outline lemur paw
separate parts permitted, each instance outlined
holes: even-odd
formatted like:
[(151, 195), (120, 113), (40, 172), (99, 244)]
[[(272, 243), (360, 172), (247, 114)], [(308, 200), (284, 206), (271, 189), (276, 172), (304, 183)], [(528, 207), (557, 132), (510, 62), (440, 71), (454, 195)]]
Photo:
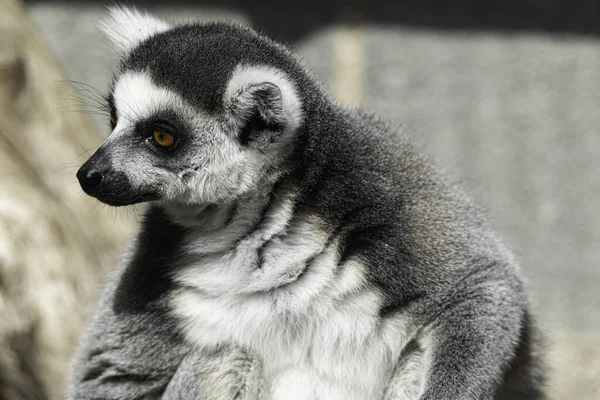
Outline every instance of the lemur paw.
[(206, 400), (256, 400), (260, 398), (263, 391), (262, 366), (260, 361), (238, 348), (232, 347), (225, 347), (204, 356), (199, 364), (199, 377), (202, 381), (205, 389)]

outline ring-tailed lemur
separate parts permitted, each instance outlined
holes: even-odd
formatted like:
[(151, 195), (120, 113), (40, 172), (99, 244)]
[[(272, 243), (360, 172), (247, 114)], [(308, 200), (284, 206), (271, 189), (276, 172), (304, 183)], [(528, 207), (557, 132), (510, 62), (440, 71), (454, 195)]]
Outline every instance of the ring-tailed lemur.
[(337, 105), (288, 49), (247, 27), (220, 23), (172, 26), (131, 9), (112, 8), (104, 27), (123, 56), (108, 98), (112, 114), (112, 134), (76, 174), (84, 191), (110, 206), (149, 202), (137, 239), (104, 289), (74, 361), (69, 390), (71, 399), (437, 399), (541, 399), (543, 378), (521, 279), (515, 262), (478, 215), (477, 210), (459, 189), (447, 183), (404, 139), (377, 118)]

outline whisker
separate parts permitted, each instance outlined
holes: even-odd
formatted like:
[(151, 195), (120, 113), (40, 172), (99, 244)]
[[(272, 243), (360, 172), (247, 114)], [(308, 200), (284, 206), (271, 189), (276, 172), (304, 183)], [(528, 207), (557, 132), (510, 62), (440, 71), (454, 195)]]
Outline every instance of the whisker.
[(71, 171), (79, 168), (79, 164), (71, 163), (67, 163), (65, 164), (60, 164), (55, 166), (52, 170), (53, 173), (61, 173), (67, 171), (65, 170), (69, 170)]
[(137, 102), (131, 91), (127, 82), (126, 81), (126, 85), (128, 92), (129, 90), (130, 95), (133, 100), (136, 107), (138, 111), (137, 115), (139, 116), (140, 118), (142, 113), (138, 103)]

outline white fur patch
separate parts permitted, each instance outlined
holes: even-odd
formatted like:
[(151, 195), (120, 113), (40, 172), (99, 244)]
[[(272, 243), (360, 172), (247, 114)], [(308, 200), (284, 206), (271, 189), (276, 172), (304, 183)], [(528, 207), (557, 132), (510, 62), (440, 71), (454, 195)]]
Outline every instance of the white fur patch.
[(126, 127), (135, 124), (135, 122), (147, 118), (157, 111), (164, 110), (172, 110), (186, 114), (192, 118), (197, 114), (179, 95), (172, 91), (154, 84), (150, 76), (146, 73), (132, 72), (127, 72), (120, 76), (114, 88), (113, 94), (115, 106), (117, 110), (118, 123), (113, 132), (115, 136)]
[(99, 26), (119, 51), (124, 52), (129, 51), (145, 40), (159, 33), (169, 30), (170, 26), (166, 23), (146, 13), (142, 13), (134, 8), (129, 8), (121, 6), (109, 7), (107, 17), (99, 23)]
[[(232, 248), (217, 245), (217, 232), (195, 232), (188, 237), (188, 256), (175, 277), (182, 287), (172, 297), (171, 304), (174, 314), (179, 318), (188, 340), (200, 348), (213, 349), (225, 345), (232, 345), (247, 350), (258, 357), (263, 366), (265, 385), (265, 399), (281, 400), (297, 399), (358, 400), (382, 398), (404, 348), (416, 334), (414, 326), (408, 317), (401, 315), (381, 319), (379, 312), (382, 300), (380, 294), (367, 283), (364, 267), (359, 260), (350, 259), (340, 263), (336, 239), (330, 240), (325, 224), (313, 215), (292, 213), (292, 201), (284, 196), (276, 196), (276, 201), (270, 208), (261, 225)], [(230, 243), (224, 230), (222, 240)], [(236, 226), (236, 218), (230, 224)]]
[(261, 66), (239, 65), (234, 71), (230, 79), (226, 89), (224, 103), (228, 104), (233, 98), (250, 85), (266, 82), (276, 85), (281, 90), (283, 111), (285, 118), (286, 131), (293, 132), (300, 126), (303, 117), (302, 104), (292, 81), (282, 72), (273, 67)]
[(397, 366), (393, 376), (388, 386), (384, 400), (418, 400), (424, 392), (425, 388), (425, 379), (424, 375), (426, 370), (423, 350), (417, 348), (409, 350), (406, 354), (403, 354), (402, 358)]

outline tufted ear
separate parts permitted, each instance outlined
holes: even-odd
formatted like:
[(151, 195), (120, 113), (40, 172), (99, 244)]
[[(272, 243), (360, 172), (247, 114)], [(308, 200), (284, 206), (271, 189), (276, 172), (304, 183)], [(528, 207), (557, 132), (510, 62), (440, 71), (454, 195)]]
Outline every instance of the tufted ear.
[(261, 148), (277, 141), (283, 133), (295, 130), (300, 124), (302, 117), (301, 104), (291, 81), (283, 74), (271, 68), (263, 67), (238, 67), (234, 72), (226, 91), (226, 102), (229, 119), (233, 121), (233, 128), (236, 132), (240, 143), (257, 148)]
[(144, 40), (156, 34), (169, 30), (170, 26), (166, 23), (146, 13), (140, 12), (134, 8), (130, 8), (119, 6), (114, 7), (109, 7), (107, 15), (98, 25), (117, 49), (122, 52), (126, 52), (132, 49)]

